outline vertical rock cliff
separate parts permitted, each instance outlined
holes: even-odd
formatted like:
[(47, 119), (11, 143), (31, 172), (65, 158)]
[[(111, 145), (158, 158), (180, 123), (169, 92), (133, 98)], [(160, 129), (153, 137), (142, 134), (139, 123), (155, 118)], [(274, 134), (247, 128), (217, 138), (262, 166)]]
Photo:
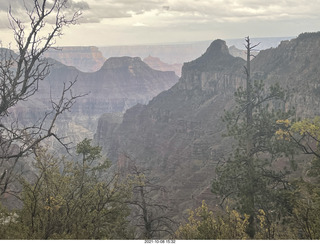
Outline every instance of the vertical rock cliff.
[(104, 63), (106, 59), (104, 58), (102, 54), (97, 47), (63, 47), (59, 50), (51, 49), (44, 53), (44, 56), (48, 58), (52, 58), (68, 66), (72, 66), (84, 72), (94, 72), (100, 69)]
[[(217, 40), (212, 43), (204, 54), (196, 60), (184, 64), (179, 82), (167, 91), (163, 92), (156, 97), (147, 105), (139, 105), (127, 110), (123, 117), (123, 121), (111, 122), (105, 117), (100, 118), (99, 125), (95, 138), (110, 158), (124, 171), (130, 163), (129, 156), (141, 165), (149, 169), (161, 184), (167, 187), (169, 191), (168, 201), (174, 209), (175, 213), (182, 214), (184, 210), (199, 204), (202, 199), (213, 200), (213, 196), (210, 192), (210, 182), (214, 175), (214, 168), (220, 158), (227, 156), (231, 149), (230, 140), (222, 137), (226, 127), (220, 119), (224, 112), (234, 106), (234, 93), (237, 87), (244, 85), (245, 78), (244, 73), (245, 60), (230, 55), (225, 42), (221, 40)], [(285, 88), (290, 89), (291, 96), (286, 107), (296, 107), (298, 116), (312, 116), (320, 113), (319, 107), (320, 63), (320, 33), (302, 35), (290, 41), (282, 42), (279, 47), (261, 51), (252, 61), (252, 71), (254, 79), (263, 79), (267, 85), (277, 82)]]
[(178, 81), (178, 77), (173, 72), (163, 72), (152, 69), (139, 58), (122, 57), (108, 59), (98, 71), (89, 73), (82, 72), (73, 67), (64, 65), (52, 59), (49, 61), (52, 65), (50, 75), (43, 81), (39, 82), (39, 91), (27, 101), (19, 104), (12, 111), (12, 116), (18, 117), (20, 122), (27, 124), (42, 117), (45, 112), (51, 110), (50, 100), (57, 102), (60, 97), (63, 86), (63, 81), (67, 83), (76, 79), (77, 81), (72, 89), (72, 95), (88, 94), (85, 96), (78, 98), (71, 109), (70, 113), (65, 113), (55, 128), (60, 135), (68, 137), (71, 142), (77, 143), (85, 137), (92, 137), (97, 127), (97, 121), (100, 116), (105, 113), (122, 113), (127, 109), (139, 103), (144, 105), (161, 92), (170, 88)]
[(221, 136), (225, 126), (220, 121), (224, 109), (232, 105), (232, 98), (236, 87), (244, 82), (242, 69), (245, 63), (243, 59), (230, 56), (225, 42), (221, 40), (215, 40), (201, 57), (191, 62), (183, 64), (182, 76), (177, 84), (167, 91), (161, 93), (146, 105), (135, 106), (127, 111), (124, 115), (122, 123), (111, 123), (105, 118), (99, 119), (99, 125), (96, 135), (96, 140), (105, 150), (113, 161), (118, 163), (120, 168), (125, 168), (130, 160), (124, 161), (124, 155), (131, 157), (145, 167), (150, 168), (153, 174), (159, 179), (160, 183), (167, 187), (170, 193), (168, 199), (175, 207), (175, 211), (180, 213), (188, 207), (198, 203), (202, 197), (208, 194), (210, 182), (214, 172), (214, 166), (212, 162), (219, 159), (226, 147)]

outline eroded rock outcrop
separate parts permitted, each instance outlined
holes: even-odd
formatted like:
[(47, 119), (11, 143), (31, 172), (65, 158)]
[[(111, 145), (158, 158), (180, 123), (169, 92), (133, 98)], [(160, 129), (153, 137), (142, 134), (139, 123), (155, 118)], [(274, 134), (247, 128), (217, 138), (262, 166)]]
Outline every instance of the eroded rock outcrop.
[(178, 77), (172, 72), (163, 72), (152, 69), (139, 58), (121, 57), (119, 58), (111, 58), (106, 61), (99, 71), (90, 73), (82, 72), (73, 67), (64, 65), (54, 60), (49, 60), (53, 65), (49, 76), (43, 81), (39, 82), (39, 91), (27, 101), (20, 103), (11, 111), (13, 116), (20, 119), (18, 120), (25, 124), (35, 121), (43, 116), (45, 112), (50, 111), (51, 107), (50, 100), (57, 102), (59, 101), (64, 81), (68, 85), (69, 81), (77, 80), (72, 89), (72, 95), (86, 94), (85, 96), (78, 98), (72, 108), (70, 113), (64, 113), (58, 122), (55, 128), (57, 134), (69, 137), (69, 140), (76, 143), (86, 137), (92, 138), (97, 126), (97, 121), (100, 116), (105, 113), (122, 113), (129, 108), (139, 103), (144, 105), (161, 92), (170, 88), (178, 81)]
[[(214, 175), (214, 169), (217, 162), (231, 151), (230, 141), (222, 136), (226, 129), (221, 120), (224, 111), (234, 106), (234, 92), (239, 86), (243, 86), (245, 81), (244, 70), (245, 60), (230, 55), (225, 42), (221, 40), (215, 40), (201, 57), (191, 62), (184, 64), (179, 82), (167, 91), (163, 92), (156, 97), (147, 105), (135, 106), (127, 111), (124, 115), (122, 123), (110, 124), (107, 119), (101, 118), (95, 140), (100, 144), (111, 159), (124, 169), (130, 164), (130, 160), (124, 159), (123, 154), (131, 156), (137, 162), (150, 170), (155, 177), (159, 180), (158, 184), (166, 186), (170, 193), (168, 199), (176, 214), (182, 214), (185, 209), (193, 207), (203, 199), (214, 202), (213, 195), (209, 194), (210, 182)], [(320, 33), (302, 35), (295, 39), (281, 43), (279, 47), (262, 51), (252, 61), (252, 69), (253, 79), (263, 79), (267, 85), (277, 82), (285, 88), (289, 88), (292, 95), (286, 106), (297, 108), (297, 116), (311, 116), (320, 114), (319, 106), (320, 66)], [(112, 133), (102, 128), (108, 128), (108, 123), (112, 126)]]
[(85, 72), (94, 72), (100, 69), (104, 63), (106, 59), (105, 59), (100, 51), (97, 47), (87, 47), (63, 47), (58, 50), (54, 49), (50, 49), (43, 55), (48, 58), (52, 58), (66, 65), (75, 67), (79, 70)]
[(181, 75), (182, 64), (168, 64), (163, 62), (158, 58), (156, 57), (152, 57), (150, 55), (142, 60), (146, 63), (152, 68), (156, 70), (167, 71), (174, 71), (176, 75), (180, 77)]
[[(232, 104), (232, 97), (236, 87), (243, 82), (242, 69), (245, 63), (243, 59), (231, 56), (224, 41), (218, 40), (211, 44), (206, 53), (196, 60), (184, 64), (182, 71), (182, 76), (177, 84), (167, 91), (163, 92), (156, 97), (147, 105), (134, 106), (125, 113), (122, 124), (118, 124), (111, 134), (106, 131), (98, 129), (96, 136), (97, 142), (107, 151), (108, 155), (114, 162), (118, 162), (120, 167), (124, 167), (123, 153), (131, 157), (149, 169), (160, 179), (160, 183), (167, 187), (171, 194), (168, 199), (175, 207), (175, 211), (180, 213), (187, 208), (197, 204), (200, 198), (199, 194), (207, 189), (214, 172), (213, 160), (218, 160), (225, 148), (221, 135), (224, 126), (220, 120), (224, 109)], [(101, 118), (99, 122), (101, 129), (103, 123), (107, 128), (109, 123), (107, 119)], [(125, 163), (130, 164), (130, 160)]]

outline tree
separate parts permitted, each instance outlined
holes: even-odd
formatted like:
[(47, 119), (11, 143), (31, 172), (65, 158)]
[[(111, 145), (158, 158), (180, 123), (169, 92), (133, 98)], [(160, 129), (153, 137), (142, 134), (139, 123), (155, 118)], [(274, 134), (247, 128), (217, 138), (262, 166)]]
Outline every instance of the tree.
[(7, 49), (1, 49), (0, 54), (0, 166), (0, 174), (3, 176), (0, 181), (0, 196), (7, 192), (9, 184), (18, 176), (16, 170), (19, 158), (32, 154), (35, 147), (41, 142), (47, 138), (52, 137), (56, 139), (68, 150), (69, 145), (64, 142), (62, 138), (55, 134), (54, 126), (59, 116), (70, 109), (74, 103), (76, 99), (83, 95), (73, 95), (71, 89), (77, 80), (64, 83), (61, 97), (57, 100), (51, 100), (52, 111), (45, 113), (43, 117), (30, 125), (21, 125), (17, 118), (10, 117), (10, 110), (19, 103), (24, 102), (37, 92), (39, 83), (47, 77), (50, 71), (50, 63), (42, 56), (48, 49), (52, 48), (55, 43), (56, 38), (61, 37), (63, 28), (75, 24), (81, 15), (80, 10), (73, 13), (67, 13), (69, 0), (33, 0), (29, 7), (25, 4), (26, 13), (30, 26), (25, 26), (22, 20), (14, 16), (10, 6), (8, 14), (10, 25), (13, 31), (16, 47), (19, 53), (15, 54)]
[[(5, 239), (123, 239), (132, 238), (127, 218), (130, 212), (126, 202), (130, 196), (130, 189), (129, 185), (121, 181), (117, 173), (111, 171), (109, 160), (102, 160), (99, 147), (92, 146), (90, 140), (86, 139), (77, 145), (81, 160), (76, 162), (67, 160), (63, 157), (57, 158), (47, 152), (43, 149), (38, 150), (35, 165), (37, 172), (34, 176), (32, 182), (22, 178), (23, 190), (20, 198), (23, 203), (23, 209), (15, 211), (18, 216), (13, 224), (7, 226), (7, 231), (0, 238)], [(12, 231), (19, 228), (19, 233)], [(85, 158), (83, 154), (87, 154)]]
[(311, 119), (305, 119), (292, 123), (288, 120), (278, 120), (277, 122), (281, 127), (276, 133), (280, 141), (291, 141), (296, 144), (302, 153), (312, 156), (311, 160), (305, 164), (302, 165), (302, 170), (300, 178), (293, 181), (291, 183), (294, 188), (294, 190), (291, 195), (293, 206), (292, 216), (295, 227), (300, 233), (301, 238), (306, 239), (320, 239), (320, 225), (319, 221), (320, 215), (320, 149), (319, 145), (320, 141), (320, 117), (317, 116)]
[(320, 240), (320, 221), (319, 223), (320, 215), (320, 187), (319, 183), (312, 182), (309, 178), (305, 176), (298, 180), (292, 182), (294, 189), (292, 196), (293, 208), (291, 221), (297, 233), (299, 233), (299, 238), (301, 239)]
[(290, 207), (284, 193), (288, 188), (288, 179), (286, 178), (289, 171), (287, 167), (282, 168), (276, 165), (294, 153), (289, 142), (285, 143), (276, 141), (277, 119), (287, 119), (292, 114), (281, 109), (281, 103), (284, 103), (286, 94), (278, 84), (271, 85), (267, 91), (262, 81), (256, 81), (252, 82), (250, 71), (250, 53), (255, 46), (251, 46), (249, 36), (246, 40), (247, 59), (246, 76), (246, 89), (240, 88), (236, 91), (235, 96), (236, 108), (231, 111), (227, 111), (223, 119), (227, 126), (228, 133), (227, 136), (232, 136), (236, 141), (236, 146), (234, 151), (228, 159), (220, 162), (216, 169), (216, 178), (214, 179), (212, 189), (214, 193), (219, 194), (222, 198), (222, 203), (228, 198), (233, 200), (233, 207), (238, 208), (242, 214), (247, 214), (249, 217), (249, 222), (246, 231), (251, 238), (255, 238), (255, 234), (257, 227), (257, 215), (259, 208), (265, 212), (270, 228), (272, 220), (279, 216), (280, 209)]
[[(250, 239), (247, 230), (249, 223), (249, 216), (246, 214), (242, 214), (235, 210), (230, 210), (227, 206), (224, 212), (214, 214), (208, 207), (204, 201), (203, 201), (201, 206), (193, 211), (190, 209), (187, 223), (181, 224), (176, 232), (176, 239), (182, 239), (193, 240), (197, 239), (202, 240), (215, 240), (219, 239), (224, 240), (243, 240)], [(270, 227), (268, 226), (266, 214), (261, 208), (257, 212), (257, 225), (255, 237), (257, 239), (268, 239), (269, 235)], [(296, 239), (297, 236), (286, 226), (278, 224), (273, 226), (273, 235), (278, 239)]]
[(207, 205), (204, 200), (201, 206), (194, 210), (195, 211), (190, 210), (188, 220), (186, 224), (181, 224), (176, 232), (176, 239), (193, 240), (206, 240), (229, 239), (248, 239), (248, 236), (245, 231), (248, 225), (248, 220), (249, 216), (245, 215), (243, 219), (238, 212), (234, 210), (226, 214), (225, 217), (219, 216), (214, 216), (213, 212), (209, 210)]
[(158, 239), (166, 237), (171, 237), (173, 234), (172, 226), (174, 222), (172, 220), (169, 215), (169, 208), (163, 197), (166, 191), (164, 187), (155, 183), (153, 179), (148, 176), (147, 171), (140, 168), (133, 162), (130, 168), (130, 172), (128, 176), (131, 182), (132, 190), (132, 198), (128, 202), (131, 207), (131, 218), (134, 226), (137, 228), (138, 239)]

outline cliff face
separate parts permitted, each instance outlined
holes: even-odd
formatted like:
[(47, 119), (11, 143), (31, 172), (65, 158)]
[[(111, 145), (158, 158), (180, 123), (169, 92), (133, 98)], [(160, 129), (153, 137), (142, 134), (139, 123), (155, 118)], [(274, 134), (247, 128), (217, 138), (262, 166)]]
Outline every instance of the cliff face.
[(149, 55), (149, 56), (143, 59), (143, 63), (144, 62), (150, 66), (152, 68), (156, 70), (165, 71), (174, 71), (176, 75), (180, 77), (181, 75), (182, 64), (169, 64), (162, 62), (159, 58), (155, 57), (153, 57)]
[(165, 72), (153, 70), (139, 58), (120, 57), (122, 58), (111, 58), (104, 63), (100, 70), (90, 73), (85, 73), (80, 71), (73, 67), (66, 66), (54, 60), (49, 60), (53, 65), (49, 76), (43, 81), (39, 82), (39, 91), (27, 101), (19, 104), (12, 111), (12, 115), (19, 118), (22, 123), (28, 123), (42, 117), (45, 111), (51, 110), (49, 101), (51, 99), (58, 103), (63, 87), (63, 82), (69, 82), (78, 79), (72, 90), (72, 95), (88, 94), (85, 96), (78, 98), (72, 108), (70, 113), (66, 112), (56, 126), (57, 133), (61, 135), (70, 137), (69, 140), (76, 143), (85, 137), (92, 137), (97, 127), (97, 121), (100, 116), (105, 113), (122, 113), (127, 109), (139, 103), (144, 104), (148, 103), (152, 98), (161, 92), (170, 88), (178, 81), (178, 77), (172, 72)]
[(290, 41), (283, 41), (277, 48), (273, 48), (261, 51), (252, 62), (253, 78), (263, 80), (268, 84), (276, 82), (280, 83), (285, 88), (289, 90), (292, 95), (289, 104), (296, 107), (297, 116), (304, 117), (319, 115), (319, 105), (320, 83), (319, 74), (320, 76), (320, 47), (320, 33), (306, 33), (299, 35), (299, 37)]
[(66, 65), (75, 67), (79, 70), (85, 72), (94, 72), (100, 69), (104, 63), (106, 59), (104, 58), (102, 54), (97, 47), (62, 47), (61, 50), (57, 50), (51, 49), (46, 52), (43, 57), (52, 58)]
[[(159, 180), (158, 184), (166, 186), (169, 191), (168, 200), (176, 213), (181, 215), (185, 209), (193, 207), (204, 199), (215, 202), (210, 191), (210, 182), (214, 175), (215, 165), (221, 157), (226, 156), (231, 149), (230, 141), (222, 137), (225, 127), (221, 120), (221, 116), (234, 105), (234, 90), (245, 83), (244, 70), (245, 60), (230, 55), (225, 42), (220, 40), (215, 40), (201, 57), (191, 62), (184, 64), (179, 82), (167, 91), (163, 92), (156, 97), (147, 105), (134, 106), (125, 113), (122, 122), (109, 122), (108, 118), (100, 118), (99, 125), (95, 138), (112, 160), (117, 163), (120, 168), (125, 169), (130, 162), (124, 155), (134, 158), (136, 162), (148, 168)], [(291, 89), (292, 96), (287, 106), (296, 106), (298, 116), (308, 116), (320, 114), (319, 106), (320, 64), (320, 34), (306, 34), (288, 42), (284, 42), (277, 48), (262, 51), (252, 62), (252, 72), (255, 79), (263, 79), (267, 85), (278, 81), (281, 86)]]
[(149, 45), (125, 46), (120, 46), (98, 47), (106, 58), (113, 57), (129, 56), (148, 57), (149, 55), (160, 58), (164, 62), (169, 64), (180, 63), (192, 60), (197, 57), (206, 50), (209, 41), (187, 44)]
[[(108, 58), (111, 57), (120, 57), (124, 56), (139, 57), (144, 58), (150, 56), (159, 58), (164, 62), (168, 64), (182, 63), (191, 61), (197, 58), (205, 52), (211, 41), (198, 41), (200, 42), (185, 43), (150, 45), (123, 46), (117, 46), (99, 47), (104, 57)], [(260, 50), (266, 49), (272, 47), (277, 47), (282, 40), (287, 40), (292, 39), (287, 37), (272, 37), (268, 38), (252, 38), (251, 40), (255, 43), (261, 43), (258, 48)], [(244, 49), (244, 45), (243, 39), (230, 39), (225, 41), (229, 47), (234, 46), (239, 49)]]
[[(234, 45), (229, 47), (229, 52), (232, 56), (236, 57), (240, 57), (244, 59), (245, 61), (247, 58), (247, 54), (246, 50), (242, 49), (239, 49), (234, 46)], [(250, 57), (252, 58), (258, 54), (260, 52), (252, 50), (251, 53), (254, 56)]]
[(210, 182), (214, 172), (212, 160), (217, 160), (226, 147), (220, 135), (224, 127), (220, 120), (224, 108), (232, 105), (232, 97), (236, 87), (243, 82), (242, 71), (245, 61), (240, 58), (235, 58), (228, 53), (228, 49), (224, 41), (218, 40), (211, 44), (204, 55), (194, 61), (184, 64), (182, 71), (182, 76), (177, 84), (167, 91), (161, 93), (146, 105), (135, 106), (127, 111), (124, 115), (122, 123), (117, 124), (109, 122), (107, 118), (101, 118), (95, 139), (104, 149), (112, 160), (117, 163), (121, 169), (131, 162), (125, 160), (124, 153), (151, 170), (160, 180), (160, 184), (166, 186), (171, 194), (168, 199), (175, 207), (174, 211), (179, 213), (199, 202), (203, 195), (207, 195)]

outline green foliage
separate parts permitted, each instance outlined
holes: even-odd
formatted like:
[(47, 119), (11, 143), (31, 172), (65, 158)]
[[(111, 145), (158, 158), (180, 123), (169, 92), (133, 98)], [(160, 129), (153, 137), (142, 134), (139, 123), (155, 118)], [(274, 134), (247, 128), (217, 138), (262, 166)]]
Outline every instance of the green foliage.
[(207, 204), (203, 201), (201, 206), (194, 211), (190, 210), (187, 224), (180, 225), (176, 233), (177, 239), (188, 239), (186, 240), (195, 239), (205, 240), (210, 239), (248, 239), (248, 235), (244, 232), (248, 225), (248, 215), (242, 216), (235, 210), (231, 211), (227, 211), (227, 213), (224, 217), (220, 216), (215, 219), (213, 212), (209, 210)]
[(10, 237), (10, 239), (19, 239), (22, 233), (26, 232), (25, 231), (23, 227), (23, 226), (15, 224), (18, 216), (15, 211), (10, 211), (0, 203), (0, 239), (9, 239), (6, 237)]
[(77, 144), (76, 152), (82, 155), (84, 161), (91, 162), (97, 159), (101, 158), (101, 147), (97, 146), (92, 146), (91, 143), (92, 140), (85, 138), (83, 141)]
[(226, 123), (228, 132), (227, 136), (231, 136), (236, 140), (236, 144), (232, 154), (225, 160), (220, 162), (216, 169), (216, 177), (213, 182), (212, 187), (213, 192), (220, 195), (223, 201), (228, 198), (233, 200), (233, 207), (239, 209), (241, 213), (250, 215), (250, 224), (247, 230), (251, 237), (254, 237), (257, 226), (257, 218), (259, 208), (263, 210), (268, 220), (269, 227), (271, 228), (272, 223), (285, 214), (291, 207), (290, 202), (286, 193), (290, 188), (288, 181), (288, 176), (295, 167), (293, 158), (294, 152), (294, 148), (291, 141), (281, 141), (277, 140), (276, 132), (279, 127), (276, 120), (284, 120), (290, 117), (293, 113), (283, 111), (285, 96), (285, 92), (277, 85), (271, 86), (267, 92), (263, 83), (264, 82), (256, 81), (251, 89), (251, 106), (252, 110), (249, 117), (251, 116), (250, 123), (248, 121), (248, 115), (246, 112), (248, 104), (247, 97), (247, 91), (240, 87), (235, 94), (235, 98), (237, 105), (235, 109), (231, 111), (227, 111), (223, 119)]
[(319, 223), (320, 215), (320, 150), (319, 146), (320, 138), (320, 118), (318, 116), (312, 119), (305, 119), (291, 124), (290, 121), (279, 121), (277, 122), (283, 126), (276, 132), (280, 141), (293, 141), (301, 149), (303, 153), (313, 155), (312, 161), (304, 165), (304, 171), (300, 179), (291, 182), (294, 190), (291, 194), (291, 199), (293, 207), (291, 222), (292, 221), (301, 239), (320, 239), (320, 221)]
[(294, 202), (293, 215), (294, 223), (296, 224), (296, 228), (300, 233), (300, 239), (320, 239), (320, 187), (318, 184), (314, 184), (300, 179), (300, 180), (293, 183), (296, 187), (293, 200)]
[[(176, 239), (197, 240), (214, 240), (218, 239), (225, 240), (242, 240), (251, 239), (247, 232), (247, 229), (249, 225), (249, 216), (246, 214), (241, 214), (235, 210), (230, 210), (227, 206), (224, 213), (217, 216), (215, 216), (213, 212), (209, 210), (205, 202), (203, 201), (201, 206), (193, 211), (189, 210), (189, 215), (187, 223), (180, 225), (176, 233)], [(257, 213), (257, 227), (255, 239), (296, 239), (289, 229), (281, 225), (273, 223), (271, 229), (266, 215), (263, 210), (259, 209)]]
[[(307, 119), (297, 122), (293, 123), (293, 124), (289, 130), (290, 134), (294, 140), (300, 147), (305, 153), (310, 154), (314, 156), (313, 160), (311, 161), (311, 165), (307, 172), (307, 176), (314, 177), (320, 184), (320, 117), (317, 116), (311, 120)], [(298, 134), (300, 136), (298, 139)]]
[[(58, 159), (44, 150), (38, 151), (35, 166), (38, 172), (31, 183), (22, 179), (23, 189), (21, 199), (23, 203), (23, 208), (17, 212), (17, 218), (12, 225), (5, 225), (6, 232), (1, 234), (0, 238), (5, 239), (124, 239), (132, 237), (126, 219), (129, 214), (129, 210), (125, 202), (130, 196), (130, 188), (125, 182), (121, 182), (117, 174), (110, 172), (108, 161), (98, 162), (97, 160), (101, 158), (99, 148), (91, 146), (87, 139), (78, 145), (78, 153), (85, 153), (84, 161), (80, 162), (76, 162), (68, 161), (64, 158)], [(22, 230), (17, 232), (14, 230)]]

